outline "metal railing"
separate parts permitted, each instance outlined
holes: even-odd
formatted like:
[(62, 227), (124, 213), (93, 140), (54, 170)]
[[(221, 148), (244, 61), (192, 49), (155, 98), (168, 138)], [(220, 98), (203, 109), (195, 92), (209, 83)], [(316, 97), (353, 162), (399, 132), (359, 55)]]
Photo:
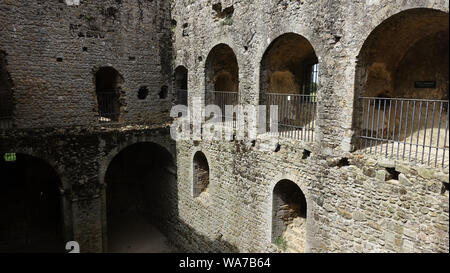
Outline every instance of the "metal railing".
[(188, 106), (188, 90), (182, 89), (178, 89), (177, 92), (177, 104), (182, 105)]
[(100, 92), (102, 93), (97, 93), (98, 106), (99, 116), (99, 122), (104, 123), (117, 122), (119, 118), (120, 112), (119, 97), (116, 93), (110, 92)]
[(449, 101), (441, 100), (412, 99), (392, 98), (378, 98), (365, 97), (360, 98), (362, 106), (362, 124), (360, 138), (360, 146), (363, 151), (373, 154), (379, 154), (389, 158), (401, 159), (418, 164), (424, 164), (437, 167), (439, 164), (443, 167), (448, 166), (449, 132), (448, 124), (449, 120), (449, 115), (448, 111)]
[(207, 104), (209, 104), (216, 105), (220, 107), (222, 111), (223, 120), (227, 119), (231, 119), (236, 120), (236, 116), (231, 117), (227, 117), (226, 114), (226, 105), (231, 105), (235, 106), (238, 105), (239, 101), (238, 92), (222, 91), (209, 91), (207, 92), (206, 93), (206, 98)]
[(12, 102), (12, 98), (11, 94), (0, 94), (0, 130), (9, 129), (11, 128), (13, 124), (12, 115), (12, 107), (13, 103)]
[[(311, 95), (291, 94), (268, 93), (266, 96), (266, 105), (268, 110), (273, 105), (278, 106), (278, 134), (283, 137), (291, 138), (311, 142), (314, 140), (317, 111), (317, 97), (315, 94)], [(269, 127), (270, 120), (268, 117), (267, 121)]]

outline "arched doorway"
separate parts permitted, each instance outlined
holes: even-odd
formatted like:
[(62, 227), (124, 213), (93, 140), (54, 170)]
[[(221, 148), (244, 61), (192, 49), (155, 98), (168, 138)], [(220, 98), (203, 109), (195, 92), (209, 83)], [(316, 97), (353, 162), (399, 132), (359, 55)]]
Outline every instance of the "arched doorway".
[(176, 184), (176, 170), (172, 156), (165, 148), (153, 143), (139, 143), (130, 146), (121, 151), (111, 162), (105, 174), (106, 192), (108, 252), (117, 253), (154, 253), (171, 251), (164, 233), (168, 228), (169, 221), (173, 218), (176, 194), (175, 190)]
[(210, 171), (208, 161), (206, 157), (203, 153), (199, 151), (194, 155), (193, 164), (193, 190), (194, 198), (199, 196), (203, 194), (208, 194), (209, 190), (210, 175)]
[(96, 92), (97, 99), (98, 105), (98, 109), (100, 122), (115, 122), (119, 121), (121, 104), (120, 106), (121, 87), (124, 81), (122, 77), (117, 70), (111, 67), (101, 67), (97, 72), (95, 76)]
[(0, 252), (43, 253), (65, 253), (64, 230), (64, 225), (61, 194), (61, 183), (60, 179), (52, 167), (42, 160), (29, 155), (12, 153), (3, 155), (0, 159), (0, 174), (2, 185), (0, 193), (0, 236)]
[(430, 9), (411, 9), (399, 13), (387, 19), (372, 31), (362, 48), (358, 57), (358, 65), (356, 71), (356, 90), (357, 98), (355, 115), (356, 129), (359, 133), (360, 139), (356, 146), (364, 150), (389, 156), (401, 157), (408, 160), (433, 165), (448, 163), (444, 158), (445, 149), (448, 149), (448, 110), (449, 72), (448, 68), (449, 48), (449, 18), (448, 13)]
[(238, 91), (239, 93), (239, 68), (236, 56), (233, 50), (227, 44), (219, 44), (212, 49), (209, 54), (206, 61), (205, 80), (206, 91), (205, 98), (206, 104), (211, 104), (219, 106), (222, 110), (224, 117), (225, 115), (225, 105), (237, 105), (239, 102)]
[(307, 204), (306, 197), (298, 186), (293, 182), (289, 180), (283, 180), (278, 182), (273, 191), (272, 218), (272, 242), (283, 251), (297, 253), (304, 253), (306, 246), (306, 230)]
[(182, 66), (178, 66), (175, 70), (175, 91), (177, 95), (177, 103), (181, 105), (186, 105), (187, 107), (188, 101), (188, 71), (186, 67)]
[(314, 130), (316, 117), (318, 81), (319, 70), (318, 59), (314, 49), (310, 42), (302, 36), (294, 33), (288, 33), (279, 37), (273, 41), (266, 51), (261, 61), (260, 74), (260, 104), (268, 106), (274, 105), (278, 106), (279, 114), (279, 131), (283, 136), (312, 141), (314, 137)]

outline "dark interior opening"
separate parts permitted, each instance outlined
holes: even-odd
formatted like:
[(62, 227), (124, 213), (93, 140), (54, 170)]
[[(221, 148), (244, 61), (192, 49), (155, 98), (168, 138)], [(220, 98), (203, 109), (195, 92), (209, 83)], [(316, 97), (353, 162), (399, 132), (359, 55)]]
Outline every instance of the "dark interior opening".
[(139, 88), (138, 95), (138, 99), (143, 100), (144, 100), (148, 97), (149, 91), (147, 86), (143, 86)]
[(339, 168), (346, 167), (350, 166), (350, 162), (348, 158), (343, 158), (339, 160), (337, 165)]
[(106, 122), (115, 121), (119, 121), (120, 110), (120, 106), (121, 106), (119, 101), (120, 97), (121, 87), (123, 83), (123, 79), (118, 72), (118, 71), (111, 67), (103, 67), (96, 73), (96, 77), (95, 81), (96, 85), (96, 92), (98, 103), (98, 109), (100, 117), (100, 121)]
[(105, 176), (105, 181), (107, 185), (107, 217), (108, 251), (114, 253), (150, 253), (167, 252), (171, 250), (165, 238), (165, 233), (175, 210), (174, 194), (176, 185), (176, 169), (171, 154), (164, 148), (154, 143), (139, 143), (126, 148), (113, 159), (109, 166)]
[(162, 99), (166, 99), (168, 96), (168, 86), (163, 86), (162, 85), (161, 90), (159, 94), (159, 98)]
[(188, 101), (188, 71), (186, 67), (182, 66), (178, 66), (175, 70), (175, 91), (177, 94), (177, 103), (181, 105), (187, 105)]
[(226, 105), (237, 105), (239, 101), (238, 95), (239, 89), (239, 68), (236, 56), (232, 48), (225, 44), (219, 44), (212, 49), (207, 58), (205, 70), (205, 82), (206, 90), (205, 98), (206, 104), (217, 105), (222, 109), (222, 115), (225, 116), (225, 109)]
[(395, 168), (386, 168), (386, 170), (388, 174), (386, 178), (386, 181), (393, 180), (399, 180), (399, 178), (400, 172), (396, 171)]
[(265, 94), (269, 93), (292, 94), (298, 94), (311, 95), (316, 94), (318, 81), (318, 59), (312, 46), (307, 39), (299, 35), (293, 33), (289, 33), (281, 36), (272, 43), (266, 51), (261, 62), (261, 78), (260, 82), (261, 86), (260, 94), (261, 100), (265, 100)]
[(239, 86), (239, 71), (237, 59), (235, 54), (233, 50), (227, 45), (223, 44), (219, 44), (212, 49), (208, 56), (206, 63), (206, 85), (207, 91), (215, 91), (238, 92)]
[(65, 245), (63, 231), (64, 226), (63, 222), (62, 211), (61, 196), (60, 192), (61, 182), (55, 171), (44, 161), (34, 157), (22, 154), (16, 154), (15, 157), (9, 156), (8, 162), (3, 155), (0, 159), (0, 179), (2, 183), (2, 189), (0, 193), (0, 234), (0, 252), (7, 253), (65, 253)]
[(448, 195), (449, 193), (449, 183), (443, 183), (442, 192), (443, 195)]
[[(260, 80), (259, 103), (268, 107), (274, 105), (278, 106), (279, 132), (288, 137), (293, 137), (287, 132), (297, 131), (294, 135), (298, 133), (298, 137), (310, 141), (314, 138), (314, 128), (316, 123), (317, 101), (317, 96), (319, 80), (319, 69), (318, 58), (312, 45), (305, 37), (294, 33), (286, 33), (274, 40), (267, 49), (262, 58), (260, 65)], [(266, 121), (270, 121), (270, 111), (267, 111)], [(269, 122), (266, 127), (269, 129)]]
[(194, 157), (193, 168), (194, 190), (194, 197), (198, 197), (199, 196), (203, 193), (208, 191), (209, 181), (210, 180), (209, 165), (206, 156), (201, 152), (197, 152)]
[(282, 237), (284, 241), (287, 238), (283, 236), (287, 230), (295, 230), (299, 241), (304, 242), (297, 245), (299, 253), (300, 252), (304, 251), (304, 244), (306, 233), (307, 201), (305, 196), (299, 187), (293, 182), (289, 180), (281, 180), (275, 187), (273, 193), (272, 231), (272, 242), (277, 243)]
[(304, 160), (310, 158), (312, 153), (311, 151), (305, 149), (303, 153), (302, 158)]

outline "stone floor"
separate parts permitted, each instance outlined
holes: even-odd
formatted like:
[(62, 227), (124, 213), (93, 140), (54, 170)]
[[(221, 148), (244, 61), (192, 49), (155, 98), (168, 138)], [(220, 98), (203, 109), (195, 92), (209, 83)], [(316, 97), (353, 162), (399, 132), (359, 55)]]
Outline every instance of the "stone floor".
[(133, 219), (124, 219), (120, 224), (116, 223), (114, 229), (109, 234), (108, 243), (109, 241), (109, 253), (170, 253), (175, 250), (170, 245), (166, 237), (154, 226), (147, 220), (140, 218), (135, 218)]

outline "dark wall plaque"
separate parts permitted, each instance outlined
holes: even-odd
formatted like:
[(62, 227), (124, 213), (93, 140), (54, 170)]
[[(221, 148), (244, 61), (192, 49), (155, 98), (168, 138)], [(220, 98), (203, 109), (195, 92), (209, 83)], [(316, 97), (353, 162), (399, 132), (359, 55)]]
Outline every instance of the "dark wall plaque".
[(437, 88), (437, 84), (436, 81), (416, 81), (415, 84), (415, 88), (430, 88), (434, 89)]

